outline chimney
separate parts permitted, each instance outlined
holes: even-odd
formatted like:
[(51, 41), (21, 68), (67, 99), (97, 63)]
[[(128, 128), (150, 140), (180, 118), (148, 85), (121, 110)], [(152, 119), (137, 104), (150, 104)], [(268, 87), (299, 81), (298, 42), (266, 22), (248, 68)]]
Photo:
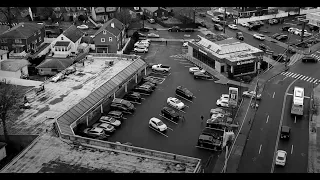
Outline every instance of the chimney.
[(114, 27), (114, 23), (112, 21), (111, 26), (113, 29)]

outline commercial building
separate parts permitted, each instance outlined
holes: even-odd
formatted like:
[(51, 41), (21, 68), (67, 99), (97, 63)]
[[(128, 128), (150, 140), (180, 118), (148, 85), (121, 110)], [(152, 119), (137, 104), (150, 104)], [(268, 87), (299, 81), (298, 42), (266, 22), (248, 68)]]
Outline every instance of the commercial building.
[(316, 12), (307, 13), (306, 15), (306, 19), (309, 20), (309, 24), (319, 27), (320, 27), (320, 10)]
[(220, 73), (227, 73), (229, 77), (243, 76), (244, 75), (254, 74), (260, 69), (260, 65), (262, 60), (263, 51), (248, 44), (239, 41), (233, 38), (230, 38), (220, 41), (213, 42), (203, 37), (199, 36), (200, 40), (188, 43), (188, 55), (193, 57), (199, 60), (212, 68)]
[(235, 14), (239, 16), (240, 17), (246, 17), (257, 16), (261, 16), (267, 14), (269, 10), (268, 11), (268, 7), (235, 7), (234, 10)]

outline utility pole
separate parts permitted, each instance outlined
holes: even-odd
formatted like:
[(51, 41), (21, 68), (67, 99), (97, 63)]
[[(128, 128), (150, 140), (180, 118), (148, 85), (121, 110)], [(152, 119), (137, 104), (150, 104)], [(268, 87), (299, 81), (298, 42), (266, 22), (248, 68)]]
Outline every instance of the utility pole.
[(225, 8), (224, 11), (224, 22), (223, 31), (225, 35), (226, 20), (226, 7), (223, 8)]
[(310, 21), (309, 20), (303, 19), (299, 19), (299, 21), (303, 23), (302, 26), (301, 40), (301, 42), (303, 42), (304, 32), (306, 24)]
[(196, 18), (195, 20), (196, 16), (196, 6), (194, 9), (194, 13), (193, 16), (194, 14), (193, 20), (194, 18), (194, 23), (196, 23)]
[(257, 80), (256, 86), (255, 95), (254, 107), (256, 110), (257, 101), (257, 97), (259, 90), (259, 81)]

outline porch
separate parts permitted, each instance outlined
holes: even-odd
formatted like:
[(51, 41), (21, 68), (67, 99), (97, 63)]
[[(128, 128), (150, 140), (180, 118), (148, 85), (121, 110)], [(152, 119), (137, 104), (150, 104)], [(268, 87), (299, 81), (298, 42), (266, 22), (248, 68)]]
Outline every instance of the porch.
[(71, 46), (70, 42), (61, 41), (57, 41), (55, 45), (54, 44), (53, 53), (54, 51), (53, 57), (58, 57), (65, 58), (71, 54)]

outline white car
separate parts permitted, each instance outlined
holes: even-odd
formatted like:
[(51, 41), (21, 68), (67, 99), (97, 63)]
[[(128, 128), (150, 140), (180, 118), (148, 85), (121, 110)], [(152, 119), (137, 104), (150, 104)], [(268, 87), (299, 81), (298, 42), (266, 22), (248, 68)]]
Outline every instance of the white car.
[(139, 40), (138, 42), (151, 44), (151, 40), (149, 39), (142, 39), (144, 40)]
[(285, 166), (286, 162), (286, 160), (287, 152), (283, 150), (278, 150), (276, 156), (276, 160), (275, 164), (278, 165)]
[(221, 99), (221, 98), (217, 100), (216, 103), (217, 106), (225, 107), (229, 107), (228, 100), (229, 99)]
[(239, 24), (244, 27), (249, 27), (249, 24), (245, 22)]
[(295, 31), (300, 31), (298, 30), (300, 29), (292, 27), (288, 29), (288, 32), (293, 33), (297, 32)]
[(172, 106), (173, 107), (181, 110), (182, 109), (185, 107), (185, 104), (180, 100), (174, 97), (169, 97), (167, 100), (168, 105)]
[(149, 126), (154, 128), (161, 132), (166, 131), (167, 129), (166, 123), (165, 125), (160, 119), (154, 117), (150, 119), (149, 122)]
[(189, 73), (194, 74), (196, 72), (200, 72), (205, 73), (206, 71), (198, 67), (190, 67), (189, 69)]
[(96, 128), (100, 128), (104, 130), (105, 132), (110, 133), (114, 132), (115, 130), (114, 126), (111, 125), (106, 123), (97, 123), (95, 124), (91, 127)]
[(147, 35), (148, 37), (155, 38), (159, 38), (160, 36), (159, 35), (154, 33), (151, 33)]
[(257, 39), (262, 41), (265, 40), (265, 36), (262, 34), (254, 34), (253, 37)]
[(182, 46), (185, 47), (187, 47), (188, 46), (188, 42), (184, 42)]
[(134, 52), (139, 53), (147, 53), (148, 51), (149, 50), (145, 47), (135, 47), (134, 50)]
[(222, 94), (220, 98), (221, 99), (229, 99), (229, 94)]
[(121, 123), (118, 119), (117, 121), (116, 119), (109, 116), (102, 116), (99, 121), (101, 123), (105, 123), (113, 125), (112, 126), (118, 127), (122, 124)]
[(89, 27), (87, 25), (83, 24), (79, 26), (76, 27), (79, 29), (89, 29)]
[[(254, 91), (244, 91), (242, 95), (245, 97), (247, 97), (251, 98), (251, 97), (256, 95), (256, 92)], [(257, 94), (257, 98), (258, 100), (261, 99), (261, 94)]]
[(148, 43), (140, 42), (136, 42), (134, 45), (134, 47), (139, 47), (137, 46), (144, 47), (149, 47), (150, 44)]
[(218, 113), (213, 114), (211, 115), (211, 119), (222, 118), (224, 117), (224, 114)]
[(237, 30), (237, 25), (233, 24), (229, 24), (228, 26), (230, 29)]

